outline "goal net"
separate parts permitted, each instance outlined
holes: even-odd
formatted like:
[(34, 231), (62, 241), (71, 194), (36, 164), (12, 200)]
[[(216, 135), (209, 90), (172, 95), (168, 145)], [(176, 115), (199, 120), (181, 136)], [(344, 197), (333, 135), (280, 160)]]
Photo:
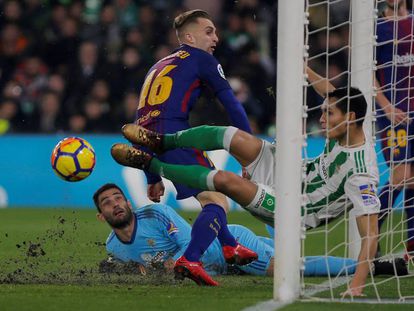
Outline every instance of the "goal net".
[[(414, 190), (410, 190), (410, 179), (414, 174), (410, 167), (413, 126), (410, 105), (414, 107), (414, 55), (414, 20), (411, 16), (412, 0), (377, 0), (373, 1), (351, 0), (316, 0), (292, 1), (279, 1), (278, 26), (278, 63), (276, 139), (277, 144), (275, 227), (276, 231), (275, 300), (290, 301), (298, 297), (305, 299), (381, 302), (414, 302), (413, 258), (406, 252), (414, 249)], [(368, 267), (363, 287), (364, 296), (342, 295), (357, 284), (355, 274)], [(358, 118), (359, 112), (353, 100), (359, 96), (352, 89), (357, 88), (368, 103), (365, 117)], [(343, 88), (345, 94), (322, 98), (321, 93)], [(338, 121), (335, 108), (344, 109), (345, 118)], [(363, 119), (364, 139), (360, 139), (357, 128)], [(377, 207), (380, 226), (373, 216)], [(313, 274), (308, 270), (316, 266), (320, 267)], [(376, 254), (372, 246), (379, 244)], [(381, 227), (373, 236), (374, 227)], [(293, 211), (292, 205), (302, 207)], [(300, 101), (300, 109), (294, 106)]]

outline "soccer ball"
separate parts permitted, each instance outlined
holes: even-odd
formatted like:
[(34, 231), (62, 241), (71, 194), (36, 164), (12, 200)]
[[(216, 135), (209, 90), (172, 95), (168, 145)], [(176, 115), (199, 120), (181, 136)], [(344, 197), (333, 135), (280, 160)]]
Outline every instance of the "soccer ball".
[(83, 180), (91, 174), (95, 165), (95, 152), (91, 144), (84, 139), (77, 137), (68, 137), (60, 141), (53, 150), (51, 157), (51, 164), (53, 169), (57, 176), (67, 181), (73, 182)]

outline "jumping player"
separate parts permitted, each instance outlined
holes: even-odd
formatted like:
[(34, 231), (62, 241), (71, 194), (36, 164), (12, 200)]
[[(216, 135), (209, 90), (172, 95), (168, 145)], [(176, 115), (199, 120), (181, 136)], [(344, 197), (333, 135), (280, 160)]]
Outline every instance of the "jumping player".
[[(162, 133), (173, 133), (190, 127), (188, 122), (189, 114), (203, 88), (209, 87), (224, 106), (234, 126), (250, 133), (248, 120), (244, 110), (233, 94), (230, 86), (226, 79), (221, 66), (213, 56), (218, 40), (215, 27), (210, 16), (203, 10), (192, 10), (181, 14), (175, 18), (174, 25), (180, 46), (174, 53), (157, 62), (148, 72), (141, 90), (135, 124)], [(203, 208), (192, 228), (192, 238), (186, 251), (176, 262), (176, 272), (203, 276), (207, 274), (201, 272), (202, 266), (197, 264), (201, 256), (216, 236), (222, 245), (226, 258), (237, 258), (242, 262), (248, 262), (257, 259), (256, 254), (238, 243), (227, 228), (226, 211), (228, 207), (227, 200), (223, 194), (189, 187), (180, 183), (174, 183), (177, 193), (177, 199), (183, 199), (193, 196), (198, 200)], [(214, 167), (204, 151), (193, 148), (179, 148), (159, 155), (159, 159), (167, 163), (187, 165), (201, 165), (210, 170)], [(164, 192), (164, 186), (159, 175), (145, 171), (148, 185), (147, 192), (148, 198), (158, 203)], [(206, 279), (202, 282), (216, 283), (211, 279)]]
[(404, 189), (404, 206), (407, 226), (406, 259), (414, 256), (414, 172), (412, 161), (414, 154), (414, 126), (412, 122), (414, 115), (414, 43), (414, 17), (407, 9), (406, 0), (387, 0), (384, 12), (377, 22), (377, 43), (376, 53), (377, 61), (377, 82), (378, 90), (376, 100), (379, 109), (377, 119), (382, 147), (382, 151), (390, 169), (390, 180), (382, 189), (379, 196), (381, 203), (381, 211), (379, 223), (380, 228), (386, 216), (391, 210), (401, 190)]
[[(320, 81), (314, 85), (316, 90), (327, 98), (322, 106), (321, 126), (325, 130), (328, 140), (323, 153), (317, 158), (307, 164), (305, 186), (307, 204), (303, 221), (306, 226), (312, 228), (320, 225), (343, 214), (344, 210), (351, 204), (356, 212), (358, 228), (362, 241), (356, 273), (346, 294), (357, 296), (361, 295), (370, 269), (369, 265), (375, 254), (377, 247), (379, 201), (376, 195), (376, 189), (378, 182), (378, 171), (375, 152), (372, 146), (366, 143), (362, 125), (366, 113), (367, 105), (364, 97), (360, 91), (354, 88), (348, 88), (332, 90), (333, 86), (323, 82), (314, 72), (308, 69), (310, 81)], [(187, 166), (166, 164), (151, 156), (126, 144), (115, 144), (112, 148), (112, 155), (119, 164), (162, 173), (164, 177), (201, 189), (220, 191), (237, 202), (255, 216), (267, 223), (273, 224), (275, 203), (274, 192), (274, 173), (276, 147), (234, 127), (199, 127), (167, 135), (160, 135), (133, 124), (123, 126), (124, 136), (133, 143), (144, 145), (160, 154), (166, 150), (191, 146), (208, 150), (224, 149), (231, 153), (247, 171), (250, 181), (230, 172), (214, 170), (208, 170), (201, 166)]]

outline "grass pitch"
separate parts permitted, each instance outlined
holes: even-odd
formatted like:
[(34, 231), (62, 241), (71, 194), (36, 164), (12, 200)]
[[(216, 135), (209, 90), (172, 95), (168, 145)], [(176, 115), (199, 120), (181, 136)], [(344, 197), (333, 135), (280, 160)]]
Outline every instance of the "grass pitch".
[[(191, 281), (178, 282), (171, 276), (154, 272), (146, 275), (113, 273), (109, 274), (99, 273), (98, 264), (106, 256), (104, 243), (110, 230), (108, 226), (95, 220), (95, 210), (47, 209), (25, 209), (18, 208), (0, 210), (0, 310), (157, 310), (241, 310), (265, 300), (271, 299), (273, 290), (272, 278), (247, 276), (226, 276), (216, 277), (222, 286), (215, 288), (199, 288)], [(395, 291), (402, 290), (407, 295), (414, 293), (414, 278), (406, 278), (397, 283), (395, 279), (381, 285), (381, 295), (385, 297), (396, 297)], [(258, 221), (246, 213), (232, 212), (229, 216), (229, 223), (239, 223), (247, 226), (258, 234), (267, 235), (264, 226)], [(310, 236), (306, 246), (310, 253), (317, 254), (328, 244), (334, 244), (341, 240), (342, 235), (333, 233), (329, 242), (321, 241), (322, 237)], [(299, 302), (284, 308), (284, 310), (323, 310), (332, 307), (332, 303)], [(183, 213), (184, 218), (191, 222), (195, 219), (197, 213)], [(371, 306), (354, 304), (353, 309), (368, 310)], [(390, 306), (384, 305), (375, 305), (375, 310), (388, 310)], [(335, 304), (335, 308), (349, 309), (350, 304)], [(411, 310), (413, 305), (399, 306), (399, 310)], [(324, 279), (308, 278), (309, 282), (316, 283), (324, 281)], [(375, 297), (375, 292), (367, 290), (368, 297)], [(321, 297), (327, 296), (331, 293), (322, 293)], [(339, 293), (344, 287), (334, 290)]]

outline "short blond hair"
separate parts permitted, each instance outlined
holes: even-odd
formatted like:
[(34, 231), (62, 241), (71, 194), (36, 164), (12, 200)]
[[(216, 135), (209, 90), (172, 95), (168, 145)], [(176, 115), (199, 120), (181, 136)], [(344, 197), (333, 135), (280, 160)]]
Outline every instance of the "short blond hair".
[(198, 9), (193, 10), (187, 11), (179, 15), (175, 18), (173, 24), (173, 28), (177, 31), (177, 35), (183, 27), (191, 23), (195, 23), (197, 22), (197, 18), (204, 18), (212, 21), (211, 17), (206, 11)]

